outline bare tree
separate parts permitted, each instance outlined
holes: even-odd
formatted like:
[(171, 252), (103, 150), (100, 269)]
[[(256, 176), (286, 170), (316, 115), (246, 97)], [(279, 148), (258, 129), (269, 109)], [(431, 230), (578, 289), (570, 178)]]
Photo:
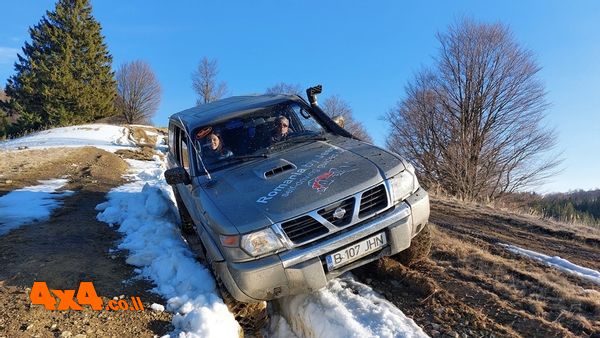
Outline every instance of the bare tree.
[(154, 73), (150, 67), (146, 62), (139, 60), (135, 60), (121, 65), (116, 73), (117, 87), (118, 94), (116, 103), (117, 109), (123, 116), (127, 123), (149, 123), (159, 106), (161, 98), (161, 87)]
[(355, 119), (351, 108), (347, 102), (342, 99), (336, 94), (325, 99), (321, 105), (321, 107), (326, 114), (332, 118), (340, 115), (344, 121), (343, 127), (349, 132), (360, 139), (372, 143), (373, 141), (363, 124)]
[(506, 26), (499, 24), (483, 24), (464, 19), (458, 24), (450, 26), (447, 33), (440, 33), (437, 37), (440, 44), (439, 54), (432, 68), (423, 70), (406, 86), (406, 96), (386, 115), (391, 131), (387, 141), (387, 146), (412, 161), (418, 167), (422, 180), (430, 187), (437, 186), (447, 193), (466, 199), (494, 199), (506, 192), (511, 192), (540, 184), (547, 178), (556, 173), (560, 162), (553, 150), (556, 144), (556, 132), (544, 126), (545, 111), (548, 107), (544, 86), (537, 77), (540, 68), (535, 61), (532, 52), (519, 46)]
[(222, 98), (227, 92), (227, 86), (225, 82), (221, 82), (217, 83), (218, 67), (218, 63), (216, 59), (210, 59), (203, 57), (200, 62), (196, 71), (192, 75), (192, 80), (193, 88), (199, 96), (196, 103), (198, 105), (208, 103)]
[(299, 84), (292, 84), (281, 82), (276, 84), (271, 87), (267, 88), (266, 93), (267, 94), (280, 94), (297, 95), (302, 96), (304, 92), (301, 85)]

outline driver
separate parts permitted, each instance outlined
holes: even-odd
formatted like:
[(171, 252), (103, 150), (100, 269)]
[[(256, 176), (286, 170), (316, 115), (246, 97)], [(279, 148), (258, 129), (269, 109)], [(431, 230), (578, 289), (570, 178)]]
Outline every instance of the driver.
[(290, 135), (289, 128), (289, 121), (287, 117), (283, 116), (279, 116), (277, 119), (277, 122), (275, 126), (275, 129), (272, 136), (271, 137), (271, 144), (278, 142), (283, 141), (288, 139)]

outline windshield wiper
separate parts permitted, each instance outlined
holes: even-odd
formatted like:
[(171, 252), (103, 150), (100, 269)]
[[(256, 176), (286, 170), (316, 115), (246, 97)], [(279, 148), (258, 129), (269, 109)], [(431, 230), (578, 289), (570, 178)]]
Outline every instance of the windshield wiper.
[(283, 149), (285, 145), (290, 144), (301, 143), (309, 141), (325, 141), (329, 140), (325, 136), (321, 134), (315, 135), (308, 135), (292, 136), (289, 138), (282, 141), (275, 143), (266, 149), (270, 152), (276, 149), (277, 150)]
[(285, 142), (294, 143), (298, 143), (308, 141), (324, 141), (328, 140), (325, 136), (321, 135), (312, 135), (308, 136), (305, 136), (293, 137), (284, 141)]
[(246, 159), (261, 158), (268, 158), (269, 156), (269, 155), (265, 153), (262, 153), (260, 154), (244, 155), (232, 156), (225, 159), (223, 160), (237, 159), (242, 160)]

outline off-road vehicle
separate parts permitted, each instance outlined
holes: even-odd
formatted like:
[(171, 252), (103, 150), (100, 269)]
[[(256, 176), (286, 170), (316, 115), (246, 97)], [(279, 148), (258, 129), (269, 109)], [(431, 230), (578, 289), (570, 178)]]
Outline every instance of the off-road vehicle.
[[(317, 104), (316, 96), (322, 89), (318, 86), (307, 89), (309, 104), (298, 95), (269, 95), (232, 97), (191, 108), (172, 115), (169, 122), (169, 169), (165, 173), (166, 180), (173, 187), (182, 220), (182, 232), (197, 235), (196, 247), (218, 281), (239, 303), (254, 304), (280, 297), (319, 290), (331, 279), (347, 271), (385, 256), (395, 255), (407, 264), (428, 254), (430, 238), (426, 229), (429, 215), (428, 193), (419, 186), (413, 166), (395, 154), (357, 139), (326, 115)], [(260, 321), (253, 317), (254, 324)]]

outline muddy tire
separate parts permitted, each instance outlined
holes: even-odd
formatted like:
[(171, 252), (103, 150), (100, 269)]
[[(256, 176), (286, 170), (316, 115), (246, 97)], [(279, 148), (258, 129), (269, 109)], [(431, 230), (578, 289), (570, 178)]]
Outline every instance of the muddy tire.
[(184, 235), (190, 246), (197, 254), (197, 260), (206, 266), (212, 274), (215, 279), (216, 285), (224, 302), (240, 326), (241, 330), (239, 337), (249, 336), (254, 337), (262, 337), (261, 330), (267, 325), (269, 320), (267, 308), (267, 302), (264, 301), (255, 303), (246, 303), (238, 301), (230, 294), (220, 279), (215, 273), (215, 270), (206, 257), (206, 250), (197, 234), (189, 235)]
[(195, 232), (194, 229), (193, 221), (179, 194), (175, 188), (173, 188), (174, 194), (181, 221), (180, 228), (183, 234), (192, 234)]
[(429, 224), (426, 224), (419, 234), (413, 238), (411, 242), (411, 246), (407, 249), (397, 254), (392, 256), (393, 259), (401, 263), (406, 266), (410, 266), (423, 260), (428, 257), (431, 248), (432, 238)]
[(206, 256), (206, 251), (199, 236), (195, 231), (192, 220), (178, 193), (174, 190), (175, 197), (180, 215), (181, 219), (181, 230), (185, 238), (192, 249), (197, 255), (197, 260), (208, 267), (215, 279), (220, 294), (227, 307), (241, 327), (240, 337), (247, 335), (257, 337), (261, 337), (261, 329), (267, 325), (269, 319), (267, 309), (267, 304), (265, 301), (254, 303), (246, 303), (237, 301), (227, 290), (213, 269)]
[(218, 282), (219, 290), (224, 302), (239, 324), (243, 331), (244, 335), (256, 337), (261, 337), (261, 331), (268, 323), (269, 319), (267, 311), (267, 302), (264, 301), (255, 303), (248, 303), (240, 302), (235, 299), (231, 295), (222, 284)]

